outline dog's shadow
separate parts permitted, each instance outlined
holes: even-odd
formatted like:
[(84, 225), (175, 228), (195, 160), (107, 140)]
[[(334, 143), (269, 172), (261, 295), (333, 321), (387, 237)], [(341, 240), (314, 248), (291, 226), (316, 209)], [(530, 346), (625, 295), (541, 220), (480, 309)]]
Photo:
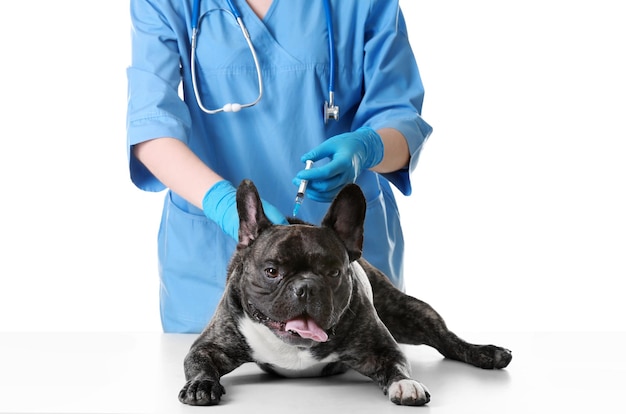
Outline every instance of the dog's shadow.
[(336, 375), (292, 378), (266, 372), (257, 367), (256, 372), (252, 372), (252, 368), (245, 369), (248, 372), (239, 374), (236, 371), (226, 376), (221, 379), (222, 384), (226, 387), (235, 387), (265, 384), (273, 385), (295, 383), (301, 385), (315, 385), (324, 386), (324, 384), (335, 385), (343, 384), (347, 385), (352, 384), (372, 383), (370, 379), (354, 371), (350, 370), (345, 373)]
[[(390, 403), (372, 380), (353, 370), (348, 370), (346, 373), (323, 377), (287, 378), (265, 372), (255, 364), (249, 363), (223, 377), (221, 381), (227, 392), (223, 399), (223, 404), (234, 403), (243, 399), (253, 398), (256, 404), (275, 402), (277, 397), (288, 401), (308, 401), (323, 406), (332, 403), (331, 409), (344, 404), (364, 403), (368, 406), (384, 408)], [(438, 355), (432, 355), (422, 358), (421, 353), (417, 357), (409, 358), (414, 378), (426, 385), (434, 399), (430, 406), (437, 405), (443, 401), (464, 399), (466, 401), (485, 399), (490, 395), (498, 394), (509, 387), (510, 375), (507, 370), (486, 370), (474, 367), (464, 363), (444, 358)], [(479, 389), (480, 393), (468, 391)]]
[(509, 387), (511, 380), (510, 372), (507, 370), (497, 370), (481, 369), (462, 362), (441, 357), (436, 360), (421, 361), (413, 360), (410, 361), (414, 378), (423, 383), (428, 387), (432, 394), (440, 398), (448, 396), (458, 398), (460, 390), (481, 388), (486, 394), (493, 393), (498, 393)]
[(289, 378), (266, 372), (254, 364), (246, 364), (228, 375), (222, 377), (221, 382), (227, 391), (220, 403), (235, 409), (239, 407), (264, 406), (279, 407), (277, 412), (334, 412), (343, 411), (342, 407), (351, 412), (365, 403), (367, 407), (372, 407), (375, 413), (391, 405), (388, 400), (372, 380), (352, 370), (342, 374), (320, 377)]

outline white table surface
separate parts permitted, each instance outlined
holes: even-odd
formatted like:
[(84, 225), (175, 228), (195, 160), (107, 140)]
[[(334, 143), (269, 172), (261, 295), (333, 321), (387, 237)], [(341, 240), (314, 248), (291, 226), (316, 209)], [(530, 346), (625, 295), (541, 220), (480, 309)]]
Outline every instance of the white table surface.
[(501, 371), (486, 371), (443, 358), (431, 348), (406, 346), (405, 350), (412, 365), (414, 377), (428, 386), (433, 397), (426, 407), (398, 407), (389, 402), (373, 382), (354, 372), (328, 378), (302, 379), (277, 379), (264, 373), (253, 364), (247, 364), (221, 379), (227, 393), (218, 407), (188, 407), (178, 402), (177, 395), (184, 382), (182, 362), (195, 335), (183, 335), (152, 333), (0, 333), (0, 413), (174, 413), (235, 412), (274, 413), (405, 413), (411, 410), (421, 413), (498, 413), (626, 413), (626, 359), (621, 353), (626, 350), (626, 333), (460, 333), (462, 337), (473, 342), (493, 343), (510, 348), (514, 356), (511, 366)]

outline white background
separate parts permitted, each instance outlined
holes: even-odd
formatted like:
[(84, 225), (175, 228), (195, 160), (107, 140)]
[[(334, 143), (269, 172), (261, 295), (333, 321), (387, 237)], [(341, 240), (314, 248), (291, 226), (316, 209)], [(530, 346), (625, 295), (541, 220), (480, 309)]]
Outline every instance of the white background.
[[(452, 329), (466, 331), (626, 331), (623, 279), (626, 275), (626, 130), (625, 31), (621, 1), (585, 1), (441, 1), (401, 0), (426, 90), (423, 116), (435, 129), (415, 173), (413, 196), (399, 198), (407, 238), (406, 264), (408, 292), (431, 303), (445, 316)], [(128, 177), (125, 141), (126, 82), (125, 69), (129, 62), (128, 1), (36, 1), (0, 3), (2, 105), (0, 159), (0, 331), (159, 331), (156, 236), (163, 194), (144, 193), (133, 187)]]

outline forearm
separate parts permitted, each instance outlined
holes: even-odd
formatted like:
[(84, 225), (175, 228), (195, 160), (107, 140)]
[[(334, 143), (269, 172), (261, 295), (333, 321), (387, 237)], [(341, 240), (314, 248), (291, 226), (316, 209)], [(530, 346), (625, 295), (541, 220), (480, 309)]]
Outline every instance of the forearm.
[(208, 189), (223, 178), (208, 167), (180, 140), (173, 138), (157, 138), (152, 140), (143, 142), (133, 147), (133, 153), (146, 167), (157, 178), (167, 187), (197, 207), (202, 209), (202, 200)]
[(379, 173), (388, 173), (396, 171), (406, 167), (408, 165), (410, 156), (408, 145), (404, 136), (398, 130), (391, 128), (384, 128), (377, 131), (383, 141), (384, 153), (382, 161), (371, 169)]

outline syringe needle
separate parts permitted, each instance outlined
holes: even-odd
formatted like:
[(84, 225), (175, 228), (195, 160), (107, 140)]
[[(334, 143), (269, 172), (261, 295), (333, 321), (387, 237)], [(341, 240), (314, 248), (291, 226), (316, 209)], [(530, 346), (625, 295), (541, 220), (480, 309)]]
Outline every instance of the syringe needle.
[(303, 197), (297, 196), (296, 197), (295, 203), (293, 211), (293, 217), (296, 217), (302, 203)]
[[(302, 204), (304, 196), (308, 182), (308, 180), (301, 180), (295, 200), (295, 203), (292, 215), (295, 218)], [(305, 171), (311, 168), (314, 162), (308, 159), (305, 164)]]

